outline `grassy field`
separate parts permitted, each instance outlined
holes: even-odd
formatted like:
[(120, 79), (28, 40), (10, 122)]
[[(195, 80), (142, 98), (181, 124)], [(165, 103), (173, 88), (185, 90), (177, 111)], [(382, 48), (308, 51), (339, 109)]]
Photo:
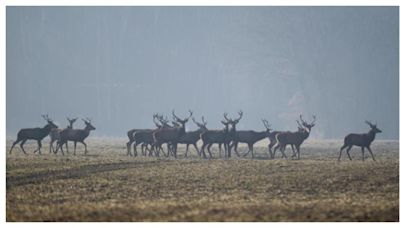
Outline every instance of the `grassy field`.
[[(46, 141), (42, 155), (32, 154), (37, 143), (25, 144), (29, 155), (24, 155), (20, 149), (16, 147), (11, 155), (7, 154), (6, 163), (6, 221), (399, 221), (399, 141), (375, 141), (372, 146), (377, 161), (373, 162), (369, 156), (365, 162), (361, 162), (361, 153), (359, 148), (353, 148), (352, 153), (354, 160), (350, 162), (345, 155), (342, 162), (337, 163), (338, 149), (341, 145), (342, 141), (315, 141), (309, 140), (302, 146), (302, 160), (280, 159), (270, 160), (267, 156), (264, 142), (256, 145), (255, 159), (246, 158), (216, 159), (206, 160), (197, 158), (192, 148), (191, 158), (183, 159), (184, 148), (179, 148), (180, 159), (167, 158), (126, 157), (125, 139), (89, 139), (87, 143), (89, 152), (87, 156), (83, 156), (83, 146), (79, 145), (77, 155), (49, 155)], [(7, 152), (12, 141), (7, 140)], [(241, 147), (242, 154), (246, 147)], [(292, 152), (287, 150), (288, 156)]]

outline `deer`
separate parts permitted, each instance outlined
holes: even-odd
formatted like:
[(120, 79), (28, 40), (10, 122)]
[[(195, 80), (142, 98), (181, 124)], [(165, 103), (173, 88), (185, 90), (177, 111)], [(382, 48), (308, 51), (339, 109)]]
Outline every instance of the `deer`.
[[(297, 122), (299, 126), (299, 130), (296, 132), (282, 132), (277, 134), (276, 137), (278, 144), (274, 149), (274, 153), (275, 155), (275, 151), (279, 148), (283, 156), (287, 159), (287, 157), (284, 152), (286, 148), (287, 145), (292, 145), (296, 148), (297, 152), (297, 158), (300, 159), (300, 147), (303, 142), (308, 138), (311, 132), (312, 127), (316, 126), (315, 125), (316, 117), (317, 116), (313, 115), (313, 121), (310, 123), (308, 123), (302, 119), (302, 115), (300, 115), (301, 124), (297, 119)], [(293, 156), (291, 157), (296, 157), (296, 153), (293, 149)]]
[[(241, 111), (238, 112), (239, 117), (234, 120), (230, 118), (228, 118), (226, 113), (225, 112), (224, 117), (231, 126), (228, 132), (226, 139), (226, 145), (227, 151), (225, 151), (225, 157), (231, 157), (231, 149), (233, 145), (233, 143), (231, 146), (231, 141), (232, 143), (236, 136), (236, 126), (239, 122), (243, 116), (243, 112)], [(238, 157), (240, 157), (239, 153), (236, 150), (235, 152)]]
[[(153, 129), (132, 129), (127, 132), (128, 139), (130, 140), (126, 143), (127, 149), (127, 156), (132, 155), (131, 152), (131, 147), (134, 142), (135, 142), (133, 134), (138, 131), (149, 130), (155, 130)], [(170, 127), (172, 126), (168, 125), (168, 121), (165, 120), (164, 117), (157, 113), (155, 114), (153, 114), (153, 121), (157, 128), (160, 128), (164, 126), (166, 127)], [(143, 148), (142, 146), (142, 154), (144, 153)], [(147, 145), (146, 144), (142, 145), (147, 147)], [(160, 122), (156, 122), (156, 118), (158, 121)], [(138, 143), (137, 145), (139, 145)]]
[[(145, 155), (145, 150), (149, 151), (149, 155), (151, 155), (154, 150), (154, 141), (153, 134), (155, 130), (162, 129), (173, 128), (172, 126), (168, 124), (169, 121), (161, 115), (157, 114), (153, 114), (153, 121), (157, 128), (158, 129), (148, 129), (138, 130), (132, 135), (132, 139), (134, 143), (133, 148), (134, 146), (134, 152), (135, 158), (137, 155), (137, 146), (141, 144), (142, 150), (142, 155)], [(132, 154), (129, 150), (128, 155), (132, 156)], [(151, 146), (150, 150), (148, 149), (147, 145)], [(159, 156), (158, 150), (155, 156)], [(163, 153), (165, 154), (162, 148), (160, 148)], [(156, 123), (156, 119), (160, 122), (158, 123), (157, 121)]]
[(189, 119), (193, 114), (193, 113), (190, 109), (188, 118), (182, 119), (175, 115), (175, 113), (173, 109), (172, 113), (174, 120), (180, 124), (180, 126), (179, 127), (160, 129), (156, 130), (153, 134), (154, 142), (156, 150), (160, 150), (156, 148), (161, 148), (163, 143), (171, 143), (172, 145), (172, 152), (175, 158), (177, 158), (177, 145), (179, 140), (185, 133), (185, 125)]
[[(211, 146), (215, 143), (219, 144), (219, 153), (221, 158), (221, 146), (223, 143), (225, 151), (227, 151), (227, 146), (229, 127), (229, 122), (223, 120), (219, 121), (225, 126), (222, 130), (208, 130), (200, 134), (200, 138), (202, 139), (203, 143), (200, 152), (202, 154), (203, 158), (207, 158), (206, 154), (205, 153), (205, 149), (207, 146), (207, 150), (209, 154), (210, 158), (212, 158), (212, 154), (210, 150)], [(224, 117), (226, 114), (225, 112)]]
[(36, 140), (38, 145), (38, 147), (34, 152), (40, 151), (39, 152), (39, 154), (41, 154), (41, 150), (40, 150), (42, 146), (41, 141), (50, 133), (51, 129), (59, 127), (57, 125), (53, 123), (53, 121), (49, 118), (47, 114), (46, 115), (42, 115), (43, 119), (48, 122), (47, 123), (43, 128), (29, 128), (21, 129), (17, 134), (17, 140), (13, 142), (12, 146), (9, 152), (9, 154), (11, 154), (12, 150), (17, 143), (21, 142), (20, 146), (24, 154), (27, 154), (23, 147), (23, 146), (27, 140)]
[[(54, 141), (58, 141), (60, 137), (60, 132), (64, 129), (54, 128), (50, 131), (49, 137), (50, 135), (50, 140), (49, 153), (53, 152), (54, 154), (55, 150), (53, 146)], [(67, 125), (67, 129), (73, 129), (73, 125), (75, 121), (79, 118), (75, 118), (71, 119), (67, 117), (67, 119), (69, 123), (69, 125)], [(68, 143), (64, 144), (66, 145), (67, 152), (68, 154)]]
[(259, 141), (271, 135), (271, 130), (272, 130), (270, 125), (266, 119), (261, 119), (266, 129), (265, 131), (257, 132), (252, 130), (242, 131), (244, 130), (236, 131), (236, 133), (233, 142), (234, 151), (238, 154), (237, 149), (238, 143), (246, 143), (248, 146), (248, 152), (243, 155), (243, 156), (247, 156), (251, 151), (252, 158), (254, 158), (253, 149), (254, 144)]
[(197, 146), (197, 143), (200, 139), (200, 134), (208, 130), (206, 126), (207, 124), (204, 119), (204, 116), (202, 116), (202, 123), (196, 121), (194, 117), (192, 117), (192, 121), (198, 126), (198, 129), (195, 131), (186, 132), (178, 141), (179, 144), (186, 144), (186, 147), (185, 158), (187, 158), (189, 146), (192, 145), (193, 145), (197, 152), (199, 156), (201, 156), (200, 152)]
[(369, 121), (365, 121), (366, 124), (370, 126), (370, 129), (368, 133), (361, 134), (357, 134), (353, 133), (347, 135), (344, 139), (344, 145), (341, 147), (338, 159), (339, 163), (340, 161), (343, 149), (347, 147), (346, 151), (350, 161), (352, 159), (349, 153), (350, 149), (351, 151), (352, 146), (356, 146), (361, 147), (362, 157), (363, 162), (365, 158), (364, 149), (365, 148), (367, 148), (372, 157), (373, 161), (375, 161), (375, 159), (371, 149), (370, 148), (371, 143), (373, 142), (377, 133), (381, 133), (382, 132), (378, 127), (377, 129), (377, 124), (373, 124)]
[(82, 120), (85, 124), (85, 128), (83, 129), (65, 129), (60, 132), (60, 138), (58, 141), (56, 151), (55, 153), (57, 153), (58, 149), (61, 149), (62, 155), (64, 155), (63, 148), (62, 150), (62, 145), (67, 143), (69, 141), (73, 141), (74, 143), (74, 155), (76, 155), (76, 146), (77, 142), (79, 142), (83, 144), (85, 148), (85, 156), (87, 153), (87, 146), (84, 140), (89, 136), (90, 132), (91, 131), (96, 129), (91, 123), (91, 119), (87, 118), (86, 119), (82, 119)]

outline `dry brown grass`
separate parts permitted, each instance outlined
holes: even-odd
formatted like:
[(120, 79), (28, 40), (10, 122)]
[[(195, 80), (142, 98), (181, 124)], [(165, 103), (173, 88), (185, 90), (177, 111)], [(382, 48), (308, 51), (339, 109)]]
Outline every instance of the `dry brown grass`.
[[(345, 156), (344, 161), (339, 164), (336, 160), (341, 142), (335, 141), (308, 141), (303, 147), (301, 160), (266, 159), (265, 146), (262, 142), (256, 149), (256, 159), (244, 158), (202, 160), (196, 157), (194, 151), (190, 159), (150, 158), (141, 157), (135, 158), (125, 156), (124, 140), (114, 139), (88, 140), (89, 156), (82, 155), (83, 148), (79, 147), (77, 156), (49, 155), (47, 146), (41, 155), (32, 154), (35, 143), (26, 146), (30, 154), (25, 157), (18, 148), (14, 150), (12, 155), (7, 155), (7, 168), (6, 215), (7, 221), (399, 221), (399, 147), (397, 141), (377, 141), (372, 145), (378, 162), (374, 162), (369, 158), (364, 162), (360, 161), (360, 150), (355, 148), (351, 151), (355, 161), (349, 162)], [(11, 142), (7, 141), (7, 150)], [(179, 153), (183, 155), (183, 147)]]

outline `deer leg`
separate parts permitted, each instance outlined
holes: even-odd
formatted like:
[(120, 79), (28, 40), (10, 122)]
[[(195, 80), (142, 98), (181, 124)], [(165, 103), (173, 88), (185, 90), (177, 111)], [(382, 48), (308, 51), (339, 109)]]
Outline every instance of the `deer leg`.
[(41, 146), (42, 148), (41, 140), (37, 140), (38, 145), (38, 149), (36, 149), (40, 152), (38, 153), (41, 154)]
[(193, 144), (193, 145), (195, 148), (199, 156), (201, 156), (201, 155), (196, 143)]
[(269, 152), (270, 154), (270, 158), (273, 159), (274, 158), (273, 154), (272, 149), (275, 144), (275, 142), (271, 141), (269, 145), (268, 146)]
[(276, 158), (275, 157), (275, 154), (278, 149), (279, 149), (281, 145), (279, 145), (279, 144), (275, 146), (274, 149), (274, 153), (272, 155), (272, 159)]
[(292, 154), (292, 158), (295, 157), (297, 157), (297, 153), (296, 152), (293, 144), (291, 144)]
[(346, 151), (348, 156), (350, 160), (352, 160), (350, 155), (349, 152), (352, 147), (352, 145), (348, 146), (348, 147)]
[(300, 158), (300, 145), (296, 145), (297, 152), (298, 158), (299, 160)]
[[(134, 155), (136, 158), (137, 154), (137, 142), (135, 141), (133, 146), (134, 150)], [(131, 156), (133, 155), (131, 154), (130, 154)]]
[(12, 150), (16, 144), (17, 144), (22, 140), (18, 139), (14, 142), (13, 143), (13, 144), (10, 149), (9, 154), (11, 154)]
[(251, 150), (252, 158), (254, 158), (253, 147), (253, 145), (252, 144), (248, 144), (249, 150), (250, 152)]
[(287, 159), (287, 157), (285, 153), (286, 145), (282, 145), (280, 149), (280, 150), (282, 154), (282, 158), (283, 157)]
[(210, 156), (210, 158), (212, 158), (212, 154), (210, 150), (210, 149), (212, 145), (213, 144), (209, 144), (207, 147), (208, 152)]
[(20, 146), (22, 150), (24, 153), (25, 154), (27, 154), (23, 147), (23, 146), (27, 140), (28, 139), (24, 139), (21, 143)]
[(369, 146), (367, 146), (367, 148), (370, 153), (372, 157), (373, 161), (376, 161), (372, 152)]
[(340, 150), (339, 157), (338, 156), (338, 161), (340, 161), (342, 153), (342, 150), (347, 147), (347, 145), (343, 145)]
[(53, 142), (56, 140), (51, 139), (49, 146), (49, 154), (53, 153), (51, 152), (53, 151), (54, 153)]
[(66, 150), (66, 151), (69, 155), (68, 145), (68, 142), (67, 140), (65, 144)]
[(200, 152), (203, 158), (207, 158), (205, 152), (205, 148), (207, 144), (203, 143), (202, 147), (201, 148)]
[(190, 144), (186, 144), (186, 147), (185, 158), (187, 158), (188, 150)]
[(142, 142), (141, 147), (142, 156), (146, 156), (146, 151), (144, 151), (145, 143), (143, 143)]
[(84, 141), (80, 142), (84, 145), (85, 149), (85, 155), (88, 153), (87, 148), (87, 146), (85, 142)]
[(76, 146), (77, 142), (75, 140), (74, 142), (74, 155), (76, 155)]

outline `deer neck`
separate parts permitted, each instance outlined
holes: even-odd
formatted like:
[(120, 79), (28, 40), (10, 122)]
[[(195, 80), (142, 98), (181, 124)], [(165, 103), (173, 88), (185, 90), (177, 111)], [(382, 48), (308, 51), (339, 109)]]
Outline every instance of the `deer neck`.
[(42, 130), (45, 134), (49, 134), (52, 128), (51, 125), (48, 124), (42, 128)]
[(375, 138), (376, 134), (373, 130), (370, 130), (367, 135), (369, 140), (372, 142)]

